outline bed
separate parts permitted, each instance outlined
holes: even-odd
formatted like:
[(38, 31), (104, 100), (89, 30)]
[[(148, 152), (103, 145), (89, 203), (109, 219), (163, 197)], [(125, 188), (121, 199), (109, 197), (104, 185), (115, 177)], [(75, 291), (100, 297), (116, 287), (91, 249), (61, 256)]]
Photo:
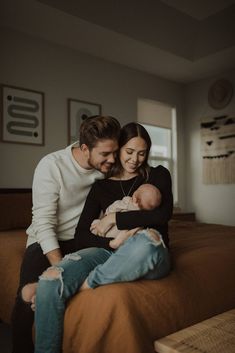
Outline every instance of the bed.
[[(84, 292), (78, 293), (69, 303), (65, 314), (63, 347), (65, 353), (154, 353), (153, 342), (159, 338), (233, 308), (235, 308), (235, 227), (171, 220), (170, 225), (171, 250), (173, 262), (173, 269), (170, 275), (164, 279), (152, 281), (140, 280), (136, 282), (108, 285)], [(31, 190), (0, 190), (0, 208), (1, 212), (0, 231), (0, 319), (9, 323), (11, 313), (18, 284), (20, 264), (23, 256), (26, 240), (25, 228), (29, 225), (31, 217)]]
[(69, 302), (64, 321), (64, 334), (63, 347), (65, 353), (118, 353), (122, 352), (135, 353), (154, 353), (153, 341), (157, 339), (225, 311), (235, 308), (235, 227), (200, 223), (194, 222), (170, 221), (171, 249), (173, 264), (173, 269), (169, 277), (156, 281), (140, 280), (132, 283), (114, 284), (105, 286), (79, 293)]

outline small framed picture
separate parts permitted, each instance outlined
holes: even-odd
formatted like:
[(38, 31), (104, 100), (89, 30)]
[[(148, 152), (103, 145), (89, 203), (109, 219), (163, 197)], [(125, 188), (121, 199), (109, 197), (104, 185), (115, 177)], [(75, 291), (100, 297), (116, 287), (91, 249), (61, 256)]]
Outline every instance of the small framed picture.
[(68, 99), (68, 143), (71, 144), (79, 140), (79, 134), (80, 126), (83, 120), (90, 116), (97, 115), (101, 115), (101, 106), (100, 104), (72, 99)]
[(1, 138), (2, 142), (39, 145), (44, 145), (44, 93), (38, 91), (17, 87), (5, 85), (1, 85), (1, 98), (2, 102), (1, 121)]

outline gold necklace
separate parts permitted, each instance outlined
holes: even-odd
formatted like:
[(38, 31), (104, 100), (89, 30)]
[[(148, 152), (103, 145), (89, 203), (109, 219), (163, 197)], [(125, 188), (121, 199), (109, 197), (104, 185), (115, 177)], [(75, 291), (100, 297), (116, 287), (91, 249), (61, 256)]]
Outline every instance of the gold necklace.
[(124, 197), (129, 196), (129, 195), (131, 192), (138, 178), (138, 176), (136, 176), (134, 181), (129, 190), (127, 194), (125, 192), (122, 184), (122, 180), (120, 178), (120, 186)]

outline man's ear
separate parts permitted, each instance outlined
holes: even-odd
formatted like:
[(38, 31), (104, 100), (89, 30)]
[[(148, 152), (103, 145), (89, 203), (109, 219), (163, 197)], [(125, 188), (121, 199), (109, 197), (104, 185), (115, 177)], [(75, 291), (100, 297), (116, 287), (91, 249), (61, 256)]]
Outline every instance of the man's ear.
[(90, 153), (88, 146), (86, 144), (82, 144), (80, 147), (81, 151), (87, 156), (89, 156), (89, 151)]
[(88, 146), (85, 144), (84, 144), (80, 145), (81, 152), (82, 150), (83, 152), (88, 149)]

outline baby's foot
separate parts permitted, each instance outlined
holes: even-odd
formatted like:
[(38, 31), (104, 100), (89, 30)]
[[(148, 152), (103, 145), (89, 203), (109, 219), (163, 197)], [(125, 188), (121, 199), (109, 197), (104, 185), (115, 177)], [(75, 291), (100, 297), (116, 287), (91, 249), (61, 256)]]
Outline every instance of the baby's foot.
[(91, 289), (92, 288), (88, 285), (87, 278), (83, 283), (80, 288), (80, 291), (87, 290), (87, 289)]

